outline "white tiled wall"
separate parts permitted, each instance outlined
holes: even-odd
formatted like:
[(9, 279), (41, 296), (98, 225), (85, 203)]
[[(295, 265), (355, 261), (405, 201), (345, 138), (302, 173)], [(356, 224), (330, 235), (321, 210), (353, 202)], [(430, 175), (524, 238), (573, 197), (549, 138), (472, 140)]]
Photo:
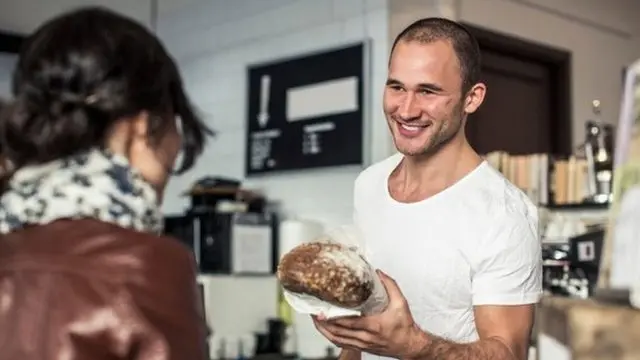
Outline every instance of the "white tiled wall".
[[(371, 132), (371, 151), (367, 156), (373, 160), (379, 160), (389, 153), (388, 135), (381, 109), (381, 93), (386, 76), (386, 64), (388, 36), (387, 0), (252, 0), (232, 1), (224, 0), (194, 1), (188, 5), (164, 15), (159, 19), (159, 34), (178, 61), (190, 95), (196, 104), (204, 113), (209, 123), (219, 134), (208, 149), (203, 159), (194, 170), (170, 183), (166, 197), (165, 211), (170, 212), (183, 211), (187, 200), (176, 195), (197, 178), (206, 175), (221, 175), (239, 178), (244, 177), (244, 142), (246, 82), (246, 69), (249, 64), (302, 54), (371, 38), (372, 50), (372, 88), (380, 90), (374, 93), (369, 102), (371, 117), (368, 121)], [(246, 186), (263, 190), (269, 197), (282, 202), (287, 213), (318, 219), (331, 226), (351, 221), (352, 183), (361, 168), (356, 167), (341, 168), (293, 173), (248, 180)]]

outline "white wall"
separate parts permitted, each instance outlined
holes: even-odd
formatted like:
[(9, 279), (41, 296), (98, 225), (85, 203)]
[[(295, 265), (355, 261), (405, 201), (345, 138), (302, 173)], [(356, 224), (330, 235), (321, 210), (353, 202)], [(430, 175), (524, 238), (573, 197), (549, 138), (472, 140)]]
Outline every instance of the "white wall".
[[(26, 34), (32, 31), (36, 28), (43, 22), (56, 15), (75, 8), (82, 6), (98, 5), (105, 6), (134, 18), (148, 25), (150, 24), (151, 14), (151, 0), (56, 0), (52, 1), (32, 0), (0, 0), (0, 29), (17, 33)], [(181, 3), (187, 0), (176, 0), (177, 2)]]
[[(207, 116), (209, 123), (220, 133), (208, 149), (204, 160), (189, 174), (175, 180), (169, 185), (165, 209), (170, 212), (183, 211), (187, 199), (175, 196), (196, 179), (205, 175), (221, 175), (239, 178), (244, 178), (244, 140), (246, 103), (246, 70), (248, 65), (340, 45), (368, 38), (372, 38), (372, 85), (375, 90), (370, 105), (372, 116), (368, 121), (371, 126), (373, 145), (369, 154), (375, 161), (382, 158), (390, 151), (385, 121), (381, 112), (381, 93), (386, 77), (387, 39), (388, 35), (387, 22), (388, 17), (386, 0), (247, 0), (237, 1), (218, 0), (214, 1), (198, 1), (161, 17), (159, 23), (159, 34), (178, 61), (191, 97)], [(344, 168), (292, 173), (246, 181), (247, 186), (263, 190), (270, 198), (281, 201), (288, 213), (317, 219), (331, 225), (351, 222), (352, 185), (361, 167)]]

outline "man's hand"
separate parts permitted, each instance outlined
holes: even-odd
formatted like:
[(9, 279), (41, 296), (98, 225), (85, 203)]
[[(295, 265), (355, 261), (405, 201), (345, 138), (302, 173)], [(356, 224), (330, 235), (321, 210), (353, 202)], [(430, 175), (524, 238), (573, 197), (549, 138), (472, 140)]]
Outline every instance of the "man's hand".
[(368, 316), (348, 317), (333, 319), (325, 319), (321, 317), (313, 317), (316, 328), (329, 340), (341, 348), (357, 350), (378, 355), (399, 358), (409, 358), (418, 353), (425, 345), (424, 339), (426, 334), (419, 329), (412, 316), (405, 298), (395, 281), (382, 272), (377, 271), (388, 293), (389, 303), (387, 307), (382, 313)]
[(428, 359), (503, 360), (526, 360), (529, 337), (533, 321), (534, 305), (522, 305), (508, 306), (496, 305), (475, 306), (474, 311), (476, 325), (480, 339), (474, 343), (459, 344), (422, 331), (414, 321), (405, 298), (395, 282), (383, 273), (378, 272), (389, 296), (389, 304), (384, 312), (375, 315), (329, 319), (313, 317), (316, 328), (329, 340), (345, 350), (350, 350), (349, 354), (345, 353), (345, 358), (349, 355), (356, 356), (361, 352), (365, 352), (389, 357), (405, 359)]

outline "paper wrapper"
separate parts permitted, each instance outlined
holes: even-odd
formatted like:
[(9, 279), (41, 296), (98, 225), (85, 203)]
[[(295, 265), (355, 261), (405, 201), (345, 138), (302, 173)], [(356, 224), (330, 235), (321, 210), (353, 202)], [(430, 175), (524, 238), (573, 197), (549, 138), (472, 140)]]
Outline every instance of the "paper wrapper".
[(365, 259), (362, 239), (359, 231), (354, 226), (343, 226), (326, 233), (311, 243), (325, 243), (342, 245), (344, 251), (336, 251), (331, 253), (323, 254), (325, 258), (338, 264), (349, 268), (361, 282), (371, 283), (372, 287), (371, 294), (361, 305), (352, 308), (340, 307), (308, 294), (297, 293), (284, 289), (284, 298), (296, 312), (304, 314), (322, 315), (327, 318), (364, 315), (378, 313), (384, 310), (388, 303), (388, 296), (386, 290), (374, 268)]

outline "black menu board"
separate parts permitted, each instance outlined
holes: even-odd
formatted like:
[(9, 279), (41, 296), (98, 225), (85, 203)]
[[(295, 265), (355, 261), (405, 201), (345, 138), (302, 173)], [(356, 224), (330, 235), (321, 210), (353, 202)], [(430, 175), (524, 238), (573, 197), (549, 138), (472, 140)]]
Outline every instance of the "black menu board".
[(357, 44), (264, 64), (248, 67), (248, 107), (246, 123), (246, 160), (245, 171), (248, 176), (275, 172), (347, 165), (359, 165), (363, 162), (366, 79), (368, 75), (368, 45), (364, 42)]

